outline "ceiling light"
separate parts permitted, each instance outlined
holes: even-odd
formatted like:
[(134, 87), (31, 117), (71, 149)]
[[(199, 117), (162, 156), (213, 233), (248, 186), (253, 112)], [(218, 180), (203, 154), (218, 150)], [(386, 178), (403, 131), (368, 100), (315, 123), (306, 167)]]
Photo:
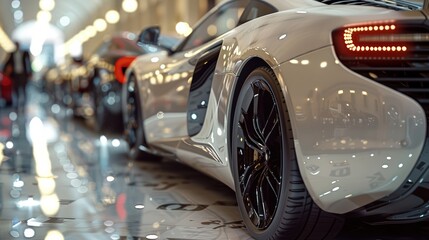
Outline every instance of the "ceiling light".
[(54, 9), (55, 5), (55, 1), (53, 0), (40, 0), (39, 2), (39, 6), (41, 10), (48, 11), (50, 11)]
[(74, 38), (76, 38), (77, 42), (83, 43), (87, 41), (89, 38), (85, 30), (81, 30)]
[(50, 21), (52, 17), (50, 12), (46, 11), (39, 11), (37, 14), (37, 21), (45, 23), (48, 23)]
[(122, 5), (122, 7), (125, 12), (130, 12), (128, 13), (135, 12), (137, 10), (138, 6), (138, 4), (136, 0), (123, 0)]
[(107, 12), (105, 16), (107, 22), (111, 24), (114, 24), (118, 22), (120, 18), (120, 17), (119, 13), (115, 10), (111, 10)]
[(96, 28), (93, 26), (88, 26), (85, 28), (85, 32), (89, 39), (90, 38), (91, 38), (95, 36), (97, 32)]
[(70, 18), (68, 16), (64, 16), (60, 18), (60, 22), (61, 26), (65, 27), (69, 25), (70, 23)]
[(82, 51), (82, 42), (78, 40), (75, 41), (69, 42), (67, 42), (67, 43), (66, 49), (67, 47), (67, 52), (72, 56), (81, 56), (83, 52)]
[(107, 24), (105, 20), (100, 18), (98, 19), (96, 19), (93, 24), (97, 31), (101, 32), (105, 30), (106, 30), (107, 26)]
[(20, 1), (18, 0), (13, 0), (11, 3), (12, 8), (16, 9), (20, 7)]
[(17, 21), (22, 20), (23, 16), (23, 12), (20, 10), (16, 10), (15, 12), (14, 10), (13, 16), (14, 14), (14, 19)]
[(176, 31), (179, 35), (186, 36), (187, 36), (192, 32), (192, 28), (190, 26), (187, 22), (178, 22), (175, 27)]
[(1, 27), (0, 28), (0, 47), (2, 47), (5, 51), (10, 52), (14, 50), (15, 48), (14, 44)]

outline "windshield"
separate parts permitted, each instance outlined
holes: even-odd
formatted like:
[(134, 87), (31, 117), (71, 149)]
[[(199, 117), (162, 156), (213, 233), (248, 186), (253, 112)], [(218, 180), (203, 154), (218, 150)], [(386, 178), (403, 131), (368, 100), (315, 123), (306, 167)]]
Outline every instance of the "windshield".
[(323, 3), (331, 5), (340, 5), (338, 4), (347, 5), (357, 5), (374, 6), (397, 10), (418, 10), (423, 8), (425, 0), (315, 0)]

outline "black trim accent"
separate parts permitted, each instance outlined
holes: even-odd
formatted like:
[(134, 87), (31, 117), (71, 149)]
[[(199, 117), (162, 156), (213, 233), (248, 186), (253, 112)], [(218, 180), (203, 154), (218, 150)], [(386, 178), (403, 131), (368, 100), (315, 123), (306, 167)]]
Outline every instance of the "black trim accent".
[(422, 5), (421, 7), (419, 4), (401, 0), (396, 0), (396, 3), (370, 0), (341, 0), (343, 1), (335, 0), (315, 0), (317, 1), (325, 4), (332, 5), (357, 5), (370, 6), (381, 7), (389, 9), (398, 10), (416, 10), (421, 9)]
[(248, 5), (241, 16), (238, 22), (237, 26), (241, 25), (247, 22), (266, 15), (278, 12), (279, 10), (275, 7), (269, 3), (267, 2), (256, 0), (252, 0)]
[(417, 222), (429, 218), (429, 199), (427, 194), (429, 193), (429, 138), (427, 138), (421, 154), (413, 170), (400, 187), (394, 192), (388, 196), (374, 202), (364, 207), (358, 209), (349, 214), (350, 216), (357, 217), (361, 217), (365, 221), (372, 224), (403, 223)]
[(221, 50), (221, 45), (218, 45), (205, 53), (199, 58), (196, 64), (195, 71), (193, 75), (188, 101), (187, 123), (188, 133), (189, 136), (193, 136), (200, 132), (202, 128), (206, 115), (207, 108), (209, 101), (209, 96), (210, 94), (215, 67), (217, 61)]

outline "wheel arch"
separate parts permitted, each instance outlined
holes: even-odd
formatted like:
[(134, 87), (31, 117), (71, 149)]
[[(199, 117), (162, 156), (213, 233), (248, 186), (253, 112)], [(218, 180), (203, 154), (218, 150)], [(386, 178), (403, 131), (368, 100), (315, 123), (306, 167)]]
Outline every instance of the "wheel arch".
[[(263, 67), (263, 66), (267, 67), (272, 68), (267, 62), (262, 59), (258, 57), (254, 57), (247, 60), (239, 70), (237, 74), (236, 80), (234, 84), (233, 89), (231, 92), (231, 98), (232, 100), (228, 112), (229, 119), (231, 119), (234, 115), (235, 110), (238, 97), (238, 92), (246, 79), (253, 70), (259, 67)], [(231, 150), (232, 148), (232, 140), (231, 142), (232, 137), (233, 121), (228, 121), (227, 128), (227, 134), (228, 143), (227, 141), (228, 155), (228, 159), (232, 160)], [(229, 164), (230, 169), (232, 174), (232, 164)]]
[(124, 123), (126, 123), (128, 120), (128, 116), (126, 111), (128, 94), (128, 88), (129, 80), (134, 77), (134, 78), (136, 77), (134, 72), (130, 72), (130, 74), (125, 78), (127, 79), (123, 86), (121, 95), (122, 97), (122, 110), (123, 108), (122, 114), (122, 118)]
[[(143, 106), (141, 106), (141, 94), (139, 90), (138, 82), (135, 72), (131, 71), (129, 75), (127, 76), (127, 80), (123, 86), (122, 97), (122, 110), (123, 108), (122, 115), (124, 124), (128, 121), (128, 117), (127, 113), (125, 109), (127, 108), (127, 100), (129, 92), (128, 90), (128, 86), (130, 82), (130, 80), (134, 78), (134, 84), (135, 84), (134, 88), (134, 92), (136, 100), (136, 105), (140, 112), (140, 114), (143, 114)], [(149, 149), (147, 144), (147, 140), (145, 135), (145, 131), (143, 131), (142, 142), (143, 146), (147, 149)], [(142, 124), (143, 129), (145, 127), (144, 126), (141, 121), (140, 124)]]
[[(233, 86), (231, 93), (231, 98), (232, 100), (229, 106), (228, 114), (229, 118), (232, 117), (235, 110), (238, 96), (238, 92), (246, 79), (253, 70), (259, 67), (265, 67), (269, 68), (273, 70), (280, 85), (282, 94), (283, 94), (287, 111), (288, 109), (289, 118), (291, 119), (292, 130), (292, 134), (295, 138), (296, 134), (295, 129), (296, 128), (295, 121), (292, 120), (294, 113), (294, 109), (292, 105), (290, 97), (287, 93), (288, 92), (286, 84), (284, 77), (279, 72), (279, 68), (278, 68), (272, 64), (278, 64), (275, 62), (271, 62), (262, 58), (258, 57), (252, 57), (247, 59), (243, 65), (237, 70), (236, 75), (236, 80)], [(227, 126), (228, 139), (231, 139), (232, 131), (232, 122), (230, 121)], [(231, 143), (229, 140), (227, 144), (228, 150), (228, 158), (231, 159), (230, 152), (231, 147)]]

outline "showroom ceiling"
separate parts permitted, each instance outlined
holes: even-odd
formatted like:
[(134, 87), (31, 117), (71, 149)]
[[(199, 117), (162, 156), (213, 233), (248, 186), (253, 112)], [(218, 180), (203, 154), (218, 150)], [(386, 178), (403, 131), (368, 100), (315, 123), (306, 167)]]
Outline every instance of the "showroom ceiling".
[[(4, 0), (0, 0), (0, 25), (8, 36), (11, 37), (14, 30), (21, 24), (32, 20), (37, 21), (39, 10), (46, 7), (51, 16), (49, 21), (51, 25), (58, 27), (64, 34), (65, 39), (70, 38), (84, 27), (89, 21), (93, 21), (97, 16), (97, 10), (103, 7), (102, 4), (106, 6), (106, 1), (100, 0), (74, 0), (70, 1), (66, 0)], [(42, 6), (41, 2), (45, 2), (46, 6)], [(52, 9), (52, 1), (54, 5)]]
[[(16, 40), (21, 43), (20, 47), (27, 49), (36, 57), (43, 51), (51, 49), (59, 50), (58, 55), (67, 55), (71, 51), (82, 52), (80, 51), (91, 52), (103, 41), (105, 36), (118, 31), (126, 31), (139, 32), (145, 27), (152, 25), (159, 25), (163, 27), (164, 33), (176, 34), (175, 26), (178, 21), (194, 24), (201, 16), (219, 0), (108, 0), (0, 0), (0, 60), (9, 52), (16, 48), (12, 41)], [(42, 16), (45, 16), (45, 21), (40, 21)], [(46, 15), (40, 15), (42, 11)], [(175, 14), (170, 14), (173, 10)]]

